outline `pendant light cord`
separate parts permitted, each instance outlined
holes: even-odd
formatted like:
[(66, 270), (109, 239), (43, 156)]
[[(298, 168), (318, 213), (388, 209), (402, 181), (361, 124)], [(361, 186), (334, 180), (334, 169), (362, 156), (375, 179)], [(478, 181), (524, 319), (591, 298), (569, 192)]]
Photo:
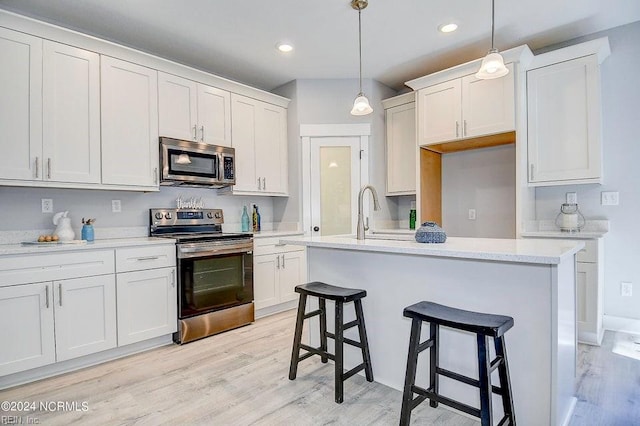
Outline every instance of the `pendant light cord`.
[(493, 51), (494, 47), (494, 32), (495, 12), (495, 0), (492, 0), (492, 19), (491, 38), (491, 48)]
[(358, 10), (359, 30), (359, 88), (360, 88), (359, 92), (362, 93), (362, 52), (361, 31), (361, 9), (359, 6)]

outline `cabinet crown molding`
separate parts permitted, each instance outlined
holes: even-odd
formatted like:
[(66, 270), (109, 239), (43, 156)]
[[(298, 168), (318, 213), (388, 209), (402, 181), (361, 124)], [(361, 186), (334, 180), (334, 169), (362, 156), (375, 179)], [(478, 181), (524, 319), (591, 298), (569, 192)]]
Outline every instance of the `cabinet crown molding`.
[(407, 93), (395, 96), (394, 97), (385, 99), (381, 101), (384, 109), (387, 109), (406, 104), (413, 103), (415, 102), (415, 97), (416, 95), (414, 91)]
[(596, 55), (599, 65), (610, 55), (611, 51), (608, 37), (602, 37), (600, 38), (577, 44), (572, 45), (536, 55), (531, 62), (529, 69), (534, 69), (548, 66), (553, 64), (591, 55)]

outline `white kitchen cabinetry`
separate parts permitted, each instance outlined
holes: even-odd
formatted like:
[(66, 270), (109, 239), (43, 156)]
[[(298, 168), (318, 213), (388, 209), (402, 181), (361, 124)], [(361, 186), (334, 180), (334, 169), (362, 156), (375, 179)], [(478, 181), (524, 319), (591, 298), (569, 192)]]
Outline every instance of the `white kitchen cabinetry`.
[(175, 263), (175, 245), (140, 248), (116, 249), (117, 291), (118, 344), (121, 346), (177, 332), (177, 281)]
[(149, 190), (157, 189), (159, 184), (158, 117), (158, 94), (157, 71), (103, 55), (101, 62), (101, 77), (102, 97), (101, 101), (102, 155), (102, 183), (108, 185), (121, 185), (145, 188)]
[(603, 324), (603, 310), (604, 264), (603, 238), (592, 240), (586, 240), (584, 249), (577, 254), (576, 283), (577, 287), (576, 298), (576, 310), (578, 330), (578, 340), (583, 343), (600, 345), (604, 333)]
[(598, 56), (595, 54), (548, 65), (527, 72), (529, 182), (533, 186), (541, 186), (580, 183), (602, 183), (601, 115), (600, 110), (600, 84)]
[(235, 149), (236, 173), (236, 183), (233, 188), (233, 194), (276, 195), (288, 195), (287, 126), (287, 109), (241, 95), (232, 94), (231, 99), (232, 123), (232, 145)]
[(224, 146), (231, 146), (230, 92), (212, 87), (173, 75), (159, 72), (159, 129), (160, 135), (177, 139), (190, 140)]
[(55, 345), (52, 282), (41, 283), (4, 287), (0, 287), (0, 338), (3, 343), (0, 352), (0, 376), (35, 368), (55, 362)]
[(511, 72), (506, 76), (498, 79), (486, 80), (479, 80), (473, 75), (469, 75), (420, 89), (417, 94), (418, 106), (418, 144), (422, 146), (467, 138), (483, 136), (511, 131), (515, 130), (514, 68), (512, 63), (506, 65)]
[(43, 85), (42, 89), (43, 105), (42, 177), (48, 181), (83, 183), (100, 183), (101, 174), (100, 165), (100, 59), (98, 54), (74, 47), (45, 40), (43, 44)]
[(412, 92), (382, 101), (385, 111), (387, 179), (386, 184), (386, 196), (415, 194), (416, 186), (416, 153), (417, 149), (416, 138), (415, 109), (415, 93)]
[[(290, 307), (285, 303), (297, 300), (297, 295), (294, 290), (295, 286), (304, 283), (306, 279), (306, 260), (304, 247), (298, 246), (279, 244), (279, 237), (271, 238), (254, 238), (254, 301), (256, 311), (262, 310), (266, 312), (265, 308), (272, 308), (268, 313), (278, 312), (277, 306), (281, 305), (283, 310)], [(256, 314), (260, 317), (260, 311)]]
[(0, 89), (0, 114), (1, 120), (0, 131), (0, 179), (22, 180), (41, 179), (42, 145), (42, 39), (0, 27)]

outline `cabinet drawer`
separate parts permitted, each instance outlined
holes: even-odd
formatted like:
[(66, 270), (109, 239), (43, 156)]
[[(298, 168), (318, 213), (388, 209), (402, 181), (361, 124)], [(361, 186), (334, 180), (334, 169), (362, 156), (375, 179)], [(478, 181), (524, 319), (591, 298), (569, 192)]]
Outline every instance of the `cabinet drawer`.
[(579, 262), (592, 263), (596, 263), (598, 258), (598, 240), (585, 240), (585, 247), (577, 253), (577, 261)]
[(176, 265), (176, 250), (175, 245), (160, 245), (154, 246), (135, 247), (116, 249), (116, 270), (118, 273), (167, 267), (172, 267)]
[(0, 287), (5, 286), (90, 276), (109, 274), (113, 274), (115, 269), (114, 264), (114, 250), (97, 250), (95, 251), (84, 251), (28, 255), (14, 257), (0, 258)]
[(293, 245), (289, 244), (280, 244), (280, 240), (284, 237), (272, 237), (268, 238), (254, 238), (254, 255), (275, 254), (288, 252), (295, 251), (300, 251), (304, 250), (304, 246)]

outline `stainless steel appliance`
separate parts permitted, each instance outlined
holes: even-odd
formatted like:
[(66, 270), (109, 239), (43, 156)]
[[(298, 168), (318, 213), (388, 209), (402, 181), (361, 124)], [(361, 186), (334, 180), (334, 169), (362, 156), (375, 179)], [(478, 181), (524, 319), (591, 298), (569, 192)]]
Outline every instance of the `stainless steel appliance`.
[(178, 297), (178, 331), (174, 335), (174, 341), (179, 344), (185, 343), (254, 322), (253, 285), (253, 239), (251, 234), (222, 232), (223, 212), (218, 209), (200, 209), (196, 210), (176, 209), (150, 209), (150, 236), (175, 238), (177, 243)]
[(160, 151), (161, 185), (206, 186), (214, 188), (223, 188), (235, 184), (235, 152), (234, 148), (189, 141), (160, 137)]

